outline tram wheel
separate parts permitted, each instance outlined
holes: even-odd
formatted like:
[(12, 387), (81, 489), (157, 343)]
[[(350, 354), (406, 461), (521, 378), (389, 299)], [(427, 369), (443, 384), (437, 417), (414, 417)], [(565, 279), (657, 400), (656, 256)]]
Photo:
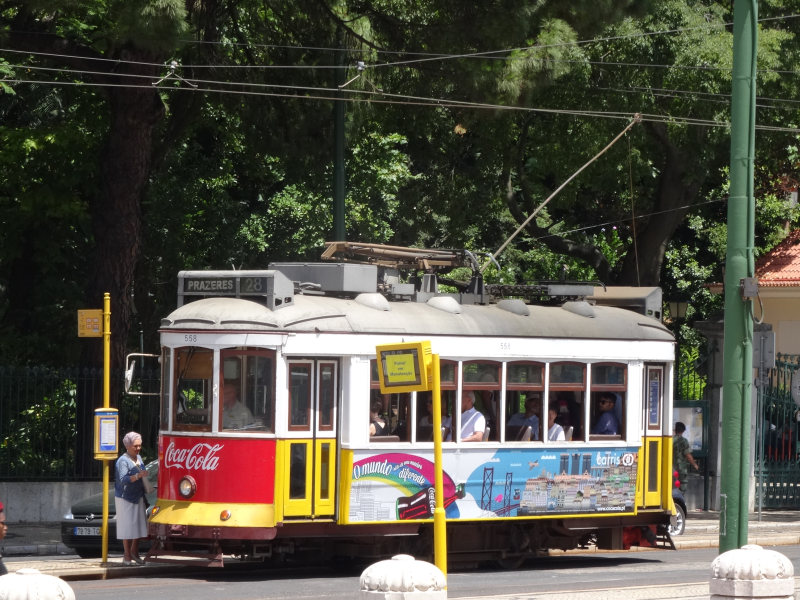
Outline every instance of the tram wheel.
[(523, 555), (519, 556), (499, 558), (494, 560), (494, 563), (500, 568), (504, 570), (515, 570), (519, 568), (524, 562), (526, 557)]

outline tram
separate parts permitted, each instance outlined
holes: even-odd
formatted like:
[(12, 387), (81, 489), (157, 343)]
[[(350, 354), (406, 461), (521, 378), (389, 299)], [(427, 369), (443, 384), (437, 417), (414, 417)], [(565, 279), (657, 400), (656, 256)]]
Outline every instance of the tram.
[[(671, 427), (674, 338), (660, 320), (660, 300), (623, 309), (625, 297), (591, 284), (546, 281), (524, 286), (487, 285), (483, 282), (476, 257), (468, 251), (438, 251), (338, 242), (329, 244), (321, 263), (276, 263), (261, 271), (186, 271), (178, 276), (178, 308), (160, 322), (162, 382), (158, 497), (148, 525), (153, 542), (148, 563), (191, 559), (220, 567), (226, 554), (247, 560), (324, 559), (375, 559), (403, 552), (427, 559), (433, 555), (433, 428), (429, 393), (380, 394), (375, 346), (428, 339), (441, 358), (443, 464), (449, 559), (469, 565), (491, 560), (510, 569), (532, 555), (595, 545), (599, 549), (623, 549), (633, 544), (674, 547), (666, 530), (674, 514), (671, 490)], [(472, 267), (472, 278), (464, 283), (443, 277), (453, 268)]]

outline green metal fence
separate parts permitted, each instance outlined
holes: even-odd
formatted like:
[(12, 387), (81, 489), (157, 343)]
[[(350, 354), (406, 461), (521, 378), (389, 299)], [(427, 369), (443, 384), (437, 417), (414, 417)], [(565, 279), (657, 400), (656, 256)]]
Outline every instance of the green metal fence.
[(800, 429), (800, 413), (791, 396), (790, 386), (794, 373), (800, 369), (800, 356), (778, 354), (775, 368), (770, 371), (768, 384), (763, 393), (761, 414), (763, 418), (756, 425), (756, 459), (754, 467), (757, 489), (756, 503), (761, 498), (762, 508), (800, 508), (800, 457), (798, 457), (798, 445)]
[[(93, 408), (102, 406), (102, 383), (103, 373), (101, 369), (85, 369), (0, 366), (0, 481), (61, 481), (98, 479), (101, 472), (101, 462), (82, 460), (77, 454), (79, 435), (79, 417), (85, 423), (90, 423)], [(131, 396), (124, 392), (123, 371), (111, 372), (112, 390), (111, 406), (119, 410), (121, 435), (133, 429), (143, 435), (143, 458), (150, 461), (156, 457), (159, 413), (159, 396)], [(160, 371), (145, 371), (135, 383), (136, 390), (157, 393), (160, 389)]]

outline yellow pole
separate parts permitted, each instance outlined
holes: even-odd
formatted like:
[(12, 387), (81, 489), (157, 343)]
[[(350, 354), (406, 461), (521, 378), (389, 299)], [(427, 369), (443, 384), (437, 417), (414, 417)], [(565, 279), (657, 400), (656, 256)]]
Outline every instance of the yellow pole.
[(432, 399), (434, 434), (435, 493), (434, 532), (435, 565), (447, 576), (447, 550), (446, 527), (446, 515), (444, 507), (443, 482), (442, 448), (441, 409), (440, 376), (440, 358), (438, 354), (432, 354), (433, 382)]
[[(103, 330), (104, 355), (103, 378), (103, 403), (104, 408), (110, 408), (110, 338), (111, 334), (110, 325), (110, 293), (104, 293), (103, 318), (104, 325)], [(102, 537), (102, 563), (108, 563), (108, 528), (109, 506), (109, 460), (103, 460), (103, 513), (101, 533)]]

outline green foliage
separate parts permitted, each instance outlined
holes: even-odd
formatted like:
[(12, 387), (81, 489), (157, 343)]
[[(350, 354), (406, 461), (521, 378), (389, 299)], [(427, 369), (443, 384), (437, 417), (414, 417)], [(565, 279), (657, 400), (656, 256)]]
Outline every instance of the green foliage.
[(700, 353), (698, 347), (682, 347), (680, 352), (678, 397), (676, 399), (688, 401), (695, 401), (703, 399), (704, 390), (707, 384), (707, 376), (699, 374), (698, 370), (700, 358)]
[[(76, 384), (71, 381), (63, 381), (50, 394), (43, 397), (40, 403), (20, 411), (9, 420), (0, 434), (0, 463), (12, 474), (23, 473), (36, 477), (63, 477), (73, 463), (76, 434)], [(6, 398), (5, 401), (10, 405), (12, 399)]]

